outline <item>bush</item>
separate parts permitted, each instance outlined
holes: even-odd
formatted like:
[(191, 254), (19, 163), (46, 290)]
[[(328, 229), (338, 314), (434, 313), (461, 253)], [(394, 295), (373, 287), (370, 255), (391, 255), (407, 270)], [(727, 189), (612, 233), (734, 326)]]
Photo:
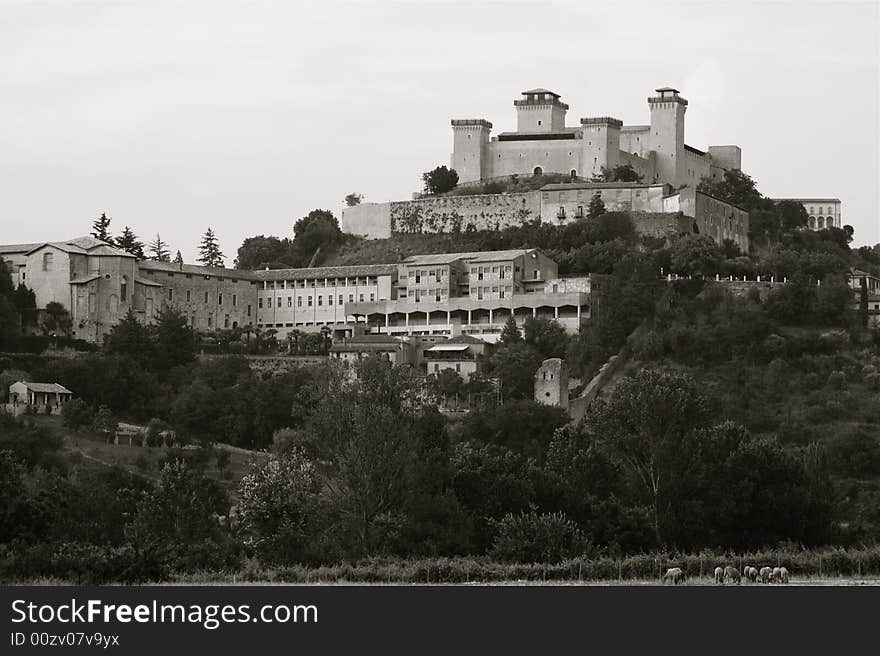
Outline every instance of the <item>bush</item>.
[(84, 401), (80, 399), (72, 399), (65, 404), (62, 409), (63, 424), (71, 429), (78, 430), (93, 423), (94, 415), (92, 408)]
[(533, 512), (515, 514), (509, 513), (500, 520), (493, 520), (492, 525), (497, 531), (491, 551), (492, 556), (502, 561), (556, 563), (568, 558), (583, 555), (588, 549), (588, 543), (575, 523), (566, 517), (562, 512), (540, 514)]
[(827, 386), (832, 389), (839, 390), (845, 389), (847, 382), (846, 377), (843, 371), (837, 370), (828, 375)]

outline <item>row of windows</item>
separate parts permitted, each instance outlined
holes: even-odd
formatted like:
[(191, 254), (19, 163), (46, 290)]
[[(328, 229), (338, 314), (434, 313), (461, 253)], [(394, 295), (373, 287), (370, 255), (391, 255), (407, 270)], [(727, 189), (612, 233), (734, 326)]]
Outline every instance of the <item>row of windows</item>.
[(809, 214), (834, 214), (834, 209), (830, 206), (826, 208), (820, 206), (817, 211), (813, 206), (809, 206)]
[[(170, 303), (174, 301), (175, 291), (172, 287), (167, 290), (167, 299)], [(185, 290), (185, 302), (192, 302), (192, 290)], [(217, 305), (223, 305), (224, 300), (222, 292), (217, 292)], [(237, 294), (231, 294), (231, 303), (233, 307), (237, 307)], [(210, 292), (206, 291), (204, 293), (204, 303), (209, 305), (210, 299)]]
[[(229, 278), (228, 282), (235, 284), (240, 283), (249, 283), (253, 285), (258, 285), (258, 281), (249, 281), (233, 278)], [(228, 280), (223, 277), (216, 277), (209, 275), (203, 275), (204, 280), (210, 280), (214, 279), (219, 282), (225, 282)], [(156, 271), (147, 268), (145, 271), (147, 275), (155, 275)], [(177, 273), (169, 271), (165, 272), (168, 277), (174, 277)], [(189, 279), (193, 279), (193, 274), (184, 273), (185, 278)]]
[[(301, 296), (296, 296), (296, 307), (303, 307), (304, 298), (307, 307), (313, 307), (313, 296), (309, 295), (305, 297)], [(324, 306), (325, 295), (317, 295), (317, 306)], [(284, 297), (277, 297), (274, 307), (281, 308), (284, 301)], [(328, 307), (334, 305), (334, 295), (327, 295), (326, 298)], [(266, 297), (266, 308), (273, 308), (273, 297)], [(288, 309), (293, 307), (293, 296), (286, 296)], [(351, 292), (348, 296), (348, 302), (353, 303), (356, 295)], [(258, 306), (261, 310), (264, 306), (264, 298), (258, 298)], [(343, 305), (344, 301), (344, 295), (340, 294), (338, 297), (338, 305)], [(365, 302), (365, 294), (361, 292), (358, 296), (360, 302)], [(375, 302), (375, 293), (369, 293), (369, 302)]]
[(475, 296), (479, 299), (483, 299), (484, 295), (488, 295), (490, 293), (499, 295), (499, 298), (504, 298), (512, 292), (512, 287), (508, 285), (506, 286), (502, 286), (470, 287), (470, 295)]
[(301, 280), (280, 281), (266, 281), (265, 286), (266, 289), (273, 289), (318, 287), (319, 288), (324, 287), (374, 285), (379, 284), (376, 276), (368, 276), (366, 277), (338, 278)]
[(408, 297), (418, 303), (423, 298), (431, 298), (435, 301), (438, 302), (447, 297), (448, 297), (448, 290), (439, 288), (430, 290), (410, 289), (408, 291)]

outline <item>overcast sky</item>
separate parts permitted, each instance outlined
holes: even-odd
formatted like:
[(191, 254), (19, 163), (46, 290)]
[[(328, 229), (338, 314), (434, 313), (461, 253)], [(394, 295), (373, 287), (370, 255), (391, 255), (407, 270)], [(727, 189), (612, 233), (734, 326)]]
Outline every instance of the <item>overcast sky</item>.
[(673, 85), (689, 100), (685, 141), (701, 150), (713, 144), (739, 144), (745, 168), (765, 195), (841, 197), (844, 222), (856, 227), (856, 244), (880, 242), (878, 219), (878, 2), (576, 2), (271, 2), (175, 1), (105, 2), (0, 0), (0, 244), (63, 239), (87, 233), (94, 217), (106, 211), (116, 232), (129, 224), (146, 243), (158, 232), (190, 262), (208, 225), (219, 235), (229, 267), (243, 238), (255, 234), (291, 235), (293, 222), (315, 208), (340, 209), (345, 194), (358, 190), (370, 201), (405, 199), (420, 187), (420, 172), (448, 162), (452, 146), (450, 118), (487, 118), (498, 132), (516, 128), (513, 102), (522, 90), (542, 85), (556, 92), (570, 105), (569, 126), (584, 116), (609, 115), (637, 125), (650, 122), (646, 99), (657, 86)]

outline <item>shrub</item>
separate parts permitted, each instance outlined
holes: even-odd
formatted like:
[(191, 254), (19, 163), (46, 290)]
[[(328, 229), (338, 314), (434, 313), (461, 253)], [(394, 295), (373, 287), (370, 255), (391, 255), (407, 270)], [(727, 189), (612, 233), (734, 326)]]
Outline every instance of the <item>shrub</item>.
[(829, 376), (827, 382), (827, 386), (832, 389), (841, 390), (846, 388), (847, 381), (844, 372), (840, 370), (835, 370)]
[(86, 402), (81, 399), (73, 399), (64, 404), (62, 410), (63, 424), (68, 427), (77, 430), (92, 424), (93, 420), (93, 410)]
[(575, 523), (566, 517), (563, 512), (542, 514), (532, 511), (517, 514), (509, 513), (500, 520), (493, 520), (492, 523), (497, 532), (491, 551), (492, 555), (502, 561), (557, 563), (565, 559), (584, 554), (588, 549), (588, 543)]

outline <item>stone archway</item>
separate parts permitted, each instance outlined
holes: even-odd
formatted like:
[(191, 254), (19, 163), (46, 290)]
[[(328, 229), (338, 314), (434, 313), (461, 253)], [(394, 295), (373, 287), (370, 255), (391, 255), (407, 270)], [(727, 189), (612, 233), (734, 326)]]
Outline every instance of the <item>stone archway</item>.
[(533, 176), (539, 176), (543, 175), (543, 171), (541, 166), (536, 166), (533, 171)]

